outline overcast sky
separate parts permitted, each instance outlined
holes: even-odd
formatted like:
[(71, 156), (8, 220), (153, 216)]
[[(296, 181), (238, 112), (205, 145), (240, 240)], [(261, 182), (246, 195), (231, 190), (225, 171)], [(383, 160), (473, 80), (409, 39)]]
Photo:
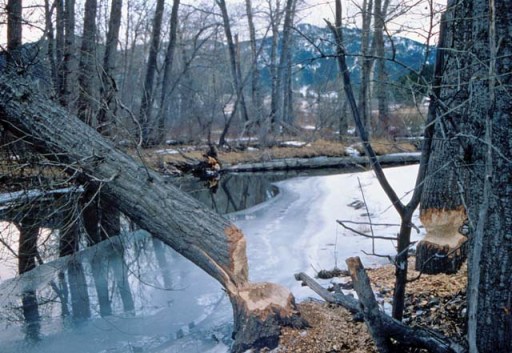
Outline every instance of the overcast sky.
[[(430, 32), (435, 43), (437, 37), (439, 14), (446, 4), (446, 0), (390, 0), (389, 12), (390, 18), (387, 23), (387, 30), (393, 35), (398, 34), (402, 36), (414, 39), (421, 42), (425, 42)], [(334, 23), (334, 0), (298, 0), (299, 2), (296, 23), (308, 23), (323, 27), (325, 26), (324, 18)], [(342, 0), (343, 12), (343, 25), (351, 27), (359, 27), (361, 23), (361, 16), (360, 5), (364, 0)], [(229, 7), (230, 15), (234, 18), (234, 22), (239, 26), (235, 26), (240, 32), (244, 31), (247, 25), (246, 19), (235, 15), (241, 13), (245, 14), (245, 0), (226, 0)], [(252, 0), (256, 18), (260, 17), (260, 26), (265, 27), (266, 19), (261, 17), (266, 10), (268, 0)], [(431, 24), (430, 15), (432, 12), (437, 14)], [(283, 7), (286, 0), (280, 0)], [(239, 33), (242, 37), (244, 33)], [(271, 1), (275, 4), (275, 0)], [(432, 27), (432, 31), (428, 31)]]
[[(432, 8), (437, 13), (442, 9), (447, 0), (390, 0), (390, 13), (392, 17), (387, 24), (387, 30), (392, 34), (397, 34), (417, 40), (425, 43), (431, 24), (429, 17)], [(325, 26), (324, 19), (334, 22), (334, 0), (299, 0), (296, 23), (310, 23), (321, 27)], [(226, 0), (228, 4), (228, 10), (233, 19), (235, 31), (239, 33), (242, 39), (247, 27), (245, 15), (245, 0)], [(361, 21), (359, 5), (363, 0), (342, 0), (344, 26), (359, 26)], [(265, 28), (268, 22), (264, 15), (268, 0), (252, 0), (256, 18), (259, 18), (260, 29)], [(39, 39), (42, 35), (42, 22), (40, 27), (24, 28), (24, 41), (31, 41)], [(210, 0), (182, 0), (183, 4), (189, 3), (198, 6), (202, 2), (211, 6), (214, 2)], [(0, 44), (5, 45), (6, 30), (5, 25), (0, 25)], [(24, 0), (24, 6), (28, 6), (31, 2), (43, 5), (43, 0)], [(434, 44), (436, 38), (437, 26), (432, 31)], [(77, 0), (77, 7), (82, 6), (84, 0)], [(172, 1), (166, 0), (166, 6), (170, 9)], [(23, 16), (28, 16), (29, 12), (34, 10), (26, 9)], [(434, 19), (434, 24), (438, 21), (439, 15)], [(283, 7), (286, 0), (280, 0)], [(41, 13), (38, 18), (42, 20)], [(7, 0), (1, 0), (2, 4)]]

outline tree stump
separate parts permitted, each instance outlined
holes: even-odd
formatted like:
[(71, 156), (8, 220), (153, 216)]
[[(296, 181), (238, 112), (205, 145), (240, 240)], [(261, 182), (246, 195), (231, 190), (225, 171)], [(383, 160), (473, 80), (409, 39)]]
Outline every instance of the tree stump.
[(459, 229), (463, 224), (466, 217), (464, 208), (460, 207), (454, 210), (440, 209), (430, 209), (422, 210), (420, 218), (427, 231), (425, 238), (419, 242), (416, 248), (416, 270), (427, 274), (448, 273), (456, 273), (461, 267), (467, 256), (466, 237), (459, 233)]

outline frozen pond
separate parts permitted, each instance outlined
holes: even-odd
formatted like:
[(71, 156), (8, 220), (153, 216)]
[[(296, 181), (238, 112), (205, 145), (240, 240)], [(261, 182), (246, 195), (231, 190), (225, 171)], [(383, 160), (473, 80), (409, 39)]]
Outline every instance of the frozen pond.
[[(227, 352), (230, 343), (231, 327), (231, 306), (219, 284), (172, 250), (151, 239), (144, 231), (124, 235), (112, 244), (102, 243), (82, 253), (71, 268), (66, 258), (41, 266), (20, 278), (4, 281), (0, 286), (1, 321), (0, 352), (33, 353), (166, 352)], [(380, 265), (385, 259), (364, 255), (361, 251), (371, 252), (373, 246), (379, 254), (394, 254), (394, 244), (388, 241), (377, 241), (373, 245), (371, 240), (353, 235), (336, 224), (336, 220), (368, 221), (366, 209), (350, 206), (354, 201), (361, 200), (360, 181), (374, 223), (398, 223), (398, 216), (381, 190), (372, 172), (328, 176), (298, 177), (276, 183), (280, 191), (276, 197), (248, 209), (227, 215), (245, 232), (251, 280), (278, 282), (290, 288), (298, 300), (313, 296), (312, 292), (294, 280), (293, 274), (302, 271), (314, 275), (317, 270), (344, 266), (344, 260), (350, 256), (359, 255), (366, 267)], [(417, 166), (390, 168), (385, 171), (399, 195), (406, 195), (413, 187)], [(20, 295), (36, 291), (38, 299), (38, 312), (42, 319), (39, 325), (23, 325)], [(62, 318), (60, 300), (52, 286), (60, 287), (59, 273), (64, 273), (70, 289), (78, 283), (68, 296), (71, 314)], [(395, 226), (374, 229), (380, 235), (393, 235), (398, 230)], [(85, 301), (90, 309), (89, 315), (76, 315)], [(355, 225), (359, 231), (369, 232), (369, 226)], [(106, 291), (108, 295), (108, 301), (100, 294)], [(110, 307), (112, 315), (103, 315)], [(101, 271), (93, 265), (102, 263)]]

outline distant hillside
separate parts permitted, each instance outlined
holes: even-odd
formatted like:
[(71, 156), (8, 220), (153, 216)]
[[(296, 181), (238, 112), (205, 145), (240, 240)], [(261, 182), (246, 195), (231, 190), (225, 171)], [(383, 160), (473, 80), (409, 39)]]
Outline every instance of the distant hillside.
[[(294, 82), (297, 87), (322, 85), (336, 78), (338, 71), (336, 60), (333, 56), (335, 51), (334, 37), (328, 28), (322, 28), (308, 24), (299, 24), (293, 34), (293, 44)], [(386, 58), (392, 58), (394, 52), (394, 60), (403, 65), (391, 62), (386, 63), (391, 80), (396, 80), (409, 73), (407, 66), (417, 71), (424, 62), (427, 46), (413, 40), (401, 37), (393, 37), (392, 41), (386, 38)], [(360, 76), (360, 72), (358, 63), (361, 45), (361, 29), (343, 28), (345, 48), (348, 55), (347, 60), (353, 82), (357, 84)], [(263, 49), (259, 65), (262, 70), (262, 80), (265, 87), (270, 87), (270, 74), (268, 64), (270, 56), (272, 37), (263, 39)], [(433, 63), (435, 52), (435, 48), (430, 48), (427, 62)], [(242, 43), (242, 50), (249, 50), (249, 43)], [(331, 57), (321, 58), (323, 54)]]

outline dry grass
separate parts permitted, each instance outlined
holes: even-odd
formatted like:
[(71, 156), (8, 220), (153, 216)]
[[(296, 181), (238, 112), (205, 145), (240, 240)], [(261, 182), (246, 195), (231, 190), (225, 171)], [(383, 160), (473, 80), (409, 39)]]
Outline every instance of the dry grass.
[[(376, 139), (371, 142), (372, 146), (374, 150), (377, 155), (384, 155), (392, 153), (411, 152), (417, 151), (417, 147), (413, 144), (408, 142), (396, 141), (389, 140), (380, 138), (381, 139)], [(362, 154), (364, 154), (364, 150), (361, 143), (357, 143), (354, 147)]]
[[(224, 150), (218, 152), (219, 161), (224, 165), (231, 165), (241, 163), (251, 163), (268, 161), (276, 159), (293, 158), (309, 158), (322, 156), (331, 157), (339, 157), (346, 156), (346, 147), (351, 146), (363, 153), (363, 148), (355, 137), (342, 142), (319, 139), (299, 146), (277, 146), (266, 148), (251, 148)], [(201, 146), (181, 145), (183, 146), (162, 147), (142, 150), (130, 149), (126, 152), (152, 169), (159, 170), (169, 164), (173, 165), (186, 162), (203, 160), (203, 155), (208, 150), (208, 146)], [(65, 178), (62, 172), (56, 167), (51, 167), (34, 164), (27, 165), (19, 161), (11, 160), (4, 156), (0, 158), (0, 176), (5, 178), (38, 177), (49, 180), (61, 180)], [(378, 155), (401, 152), (409, 152), (417, 150), (414, 144), (381, 139), (371, 142)], [(171, 154), (157, 153), (157, 151), (165, 148), (179, 150), (180, 154)]]
[[(355, 138), (351, 141), (341, 142), (324, 140), (320, 139), (305, 144), (301, 146), (277, 146), (266, 148), (248, 148), (244, 149), (220, 150), (218, 153), (219, 160), (224, 165), (229, 165), (241, 163), (250, 163), (268, 161), (275, 159), (294, 158), (309, 158), (322, 156), (331, 157), (341, 157), (347, 155), (345, 151), (348, 146), (352, 146), (363, 153), (362, 145)], [(145, 163), (153, 168), (158, 169), (164, 165), (203, 159), (203, 154), (209, 149), (205, 146), (174, 146), (170, 149), (180, 150), (182, 154), (161, 154), (155, 153), (159, 148), (145, 150), (140, 153)], [(417, 149), (413, 144), (406, 142), (398, 142), (382, 139), (371, 142), (378, 156), (391, 153), (408, 152), (416, 151)], [(132, 150), (128, 152), (133, 155), (137, 155), (136, 151)]]

